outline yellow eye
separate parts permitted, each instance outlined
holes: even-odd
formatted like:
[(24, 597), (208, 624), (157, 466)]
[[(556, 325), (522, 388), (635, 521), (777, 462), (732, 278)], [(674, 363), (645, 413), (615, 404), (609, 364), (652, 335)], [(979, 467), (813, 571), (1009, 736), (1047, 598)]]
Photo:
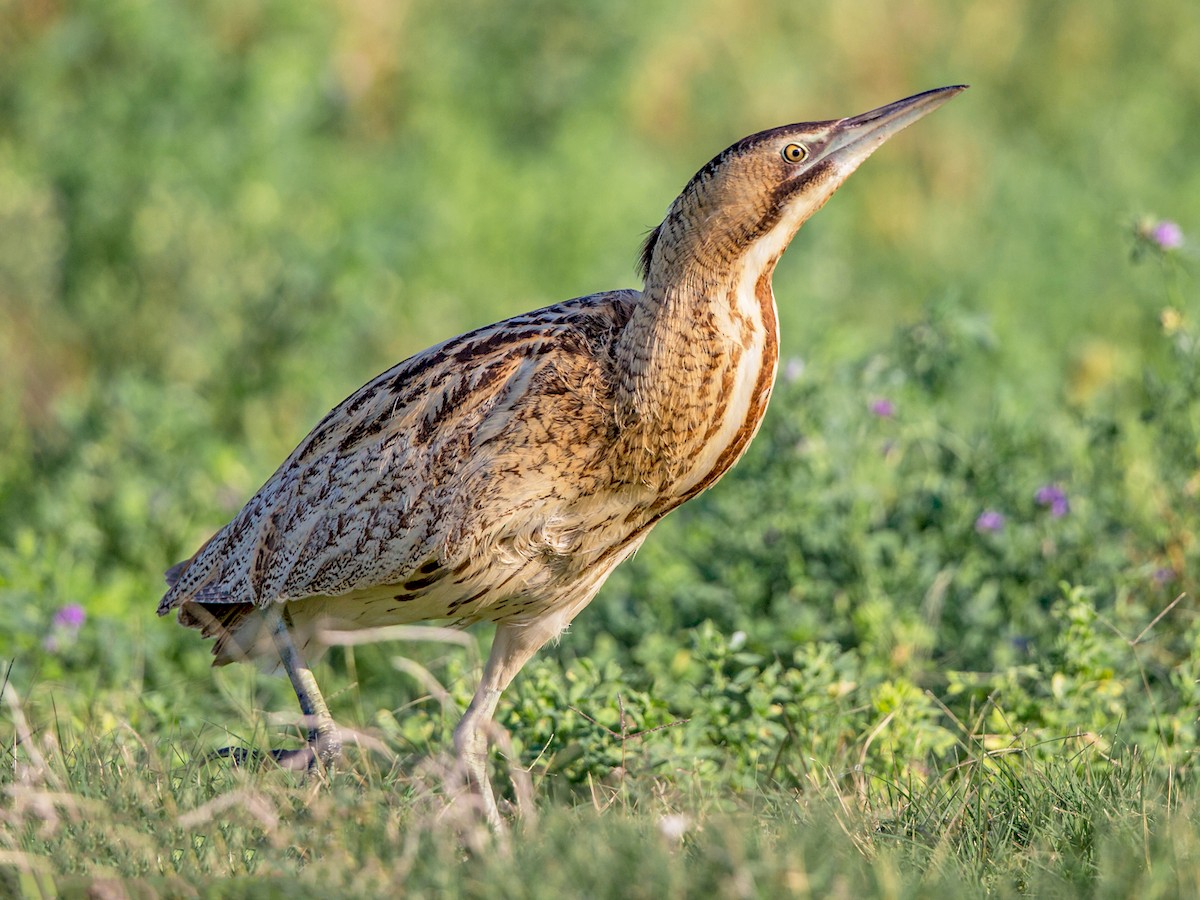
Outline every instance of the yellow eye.
[(806, 147), (797, 143), (790, 143), (784, 147), (781, 154), (784, 160), (793, 164), (799, 163), (805, 160), (808, 155), (808, 151)]

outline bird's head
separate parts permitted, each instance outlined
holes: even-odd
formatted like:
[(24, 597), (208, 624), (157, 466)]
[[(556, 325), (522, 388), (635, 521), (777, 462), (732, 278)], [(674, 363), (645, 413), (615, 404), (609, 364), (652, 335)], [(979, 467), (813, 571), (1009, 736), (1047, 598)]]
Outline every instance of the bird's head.
[(760, 132), (736, 142), (701, 168), (670, 207), (663, 222), (646, 239), (639, 267), (648, 287), (677, 279), (713, 276), (750, 257), (765, 266), (774, 264), (803, 222), (819, 209), (858, 166), (889, 138), (966, 88), (951, 86), (925, 92), (849, 118), (788, 125)]

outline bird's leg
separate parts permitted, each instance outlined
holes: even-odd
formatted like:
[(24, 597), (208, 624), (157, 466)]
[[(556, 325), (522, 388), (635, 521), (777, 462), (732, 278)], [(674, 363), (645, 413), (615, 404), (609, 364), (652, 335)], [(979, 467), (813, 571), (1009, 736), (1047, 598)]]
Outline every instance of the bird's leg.
[(311, 670), (293, 641), (291, 631), (291, 618), (285, 605), (272, 603), (264, 613), (282, 663), (293, 685), (308, 728), (307, 747), (298, 751), (276, 752), (275, 757), (282, 766), (311, 768), (317, 760), (326, 769), (331, 768), (341, 753), (341, 736)]
[(561, 629), (555, 623), (540, 622), (527, 624), (499, 624), (481, 681), (467, 710), (454, 732), (454, 742), (459, 761), (474, 789), (479, 795), (488, 824), (496, 831), (503, 831), (503, 825), (487, 773), (488, 751), (488, 733), (497, 704), (503, 692), (530, 657)]

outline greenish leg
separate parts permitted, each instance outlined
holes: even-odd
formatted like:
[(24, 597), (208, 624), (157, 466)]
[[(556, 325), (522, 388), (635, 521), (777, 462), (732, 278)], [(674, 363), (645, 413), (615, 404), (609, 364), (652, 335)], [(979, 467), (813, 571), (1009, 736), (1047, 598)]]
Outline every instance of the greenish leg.
[(501, 623), (498, 627), (482, 678), (472, 701), (454, 733), (456, 751), (471, 788), (477, 795), (484, 818), (495, 832), (504, 833), (504, 826), (488, 775), (488, 734), (499, 699), (520, 669), (546, 641), (561, 632), (563, 623), (557, 618), (547, 622), (524, 624)]
[(331, 715), (314, 676), (292, 638), (290, 615), (285, 605), (272, 603), (264, 613), (282, 663), (292, 683), (308, 728), (308, 746), (302, 750), (275, 753), (276, 759), (283, 765), (295, 768), (311, 768), (318, 760), (325, 769), (331, 769), (340, 755), (342, 746), (340, 733)]

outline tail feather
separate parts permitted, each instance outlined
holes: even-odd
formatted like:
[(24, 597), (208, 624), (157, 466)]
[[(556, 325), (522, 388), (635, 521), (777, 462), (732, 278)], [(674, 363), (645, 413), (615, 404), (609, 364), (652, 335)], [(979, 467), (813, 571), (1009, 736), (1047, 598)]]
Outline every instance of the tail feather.
[(213, 647), (214, 667), (236, 662), (255, 661), (264, 654), (260, 645), (265, 637), (261, 615), (257, 607), (250, 603), (204, 603), (187, 600), (180, 605), (178, 621), (182, 626), (199, 629), (204, 637), (216, 640)]
[(168, 587), (174, 587), (178, 582), (183, 573), (192, 562), (192, 558), (181, 561), (170, 567), (164, 574), (164, 578)]

